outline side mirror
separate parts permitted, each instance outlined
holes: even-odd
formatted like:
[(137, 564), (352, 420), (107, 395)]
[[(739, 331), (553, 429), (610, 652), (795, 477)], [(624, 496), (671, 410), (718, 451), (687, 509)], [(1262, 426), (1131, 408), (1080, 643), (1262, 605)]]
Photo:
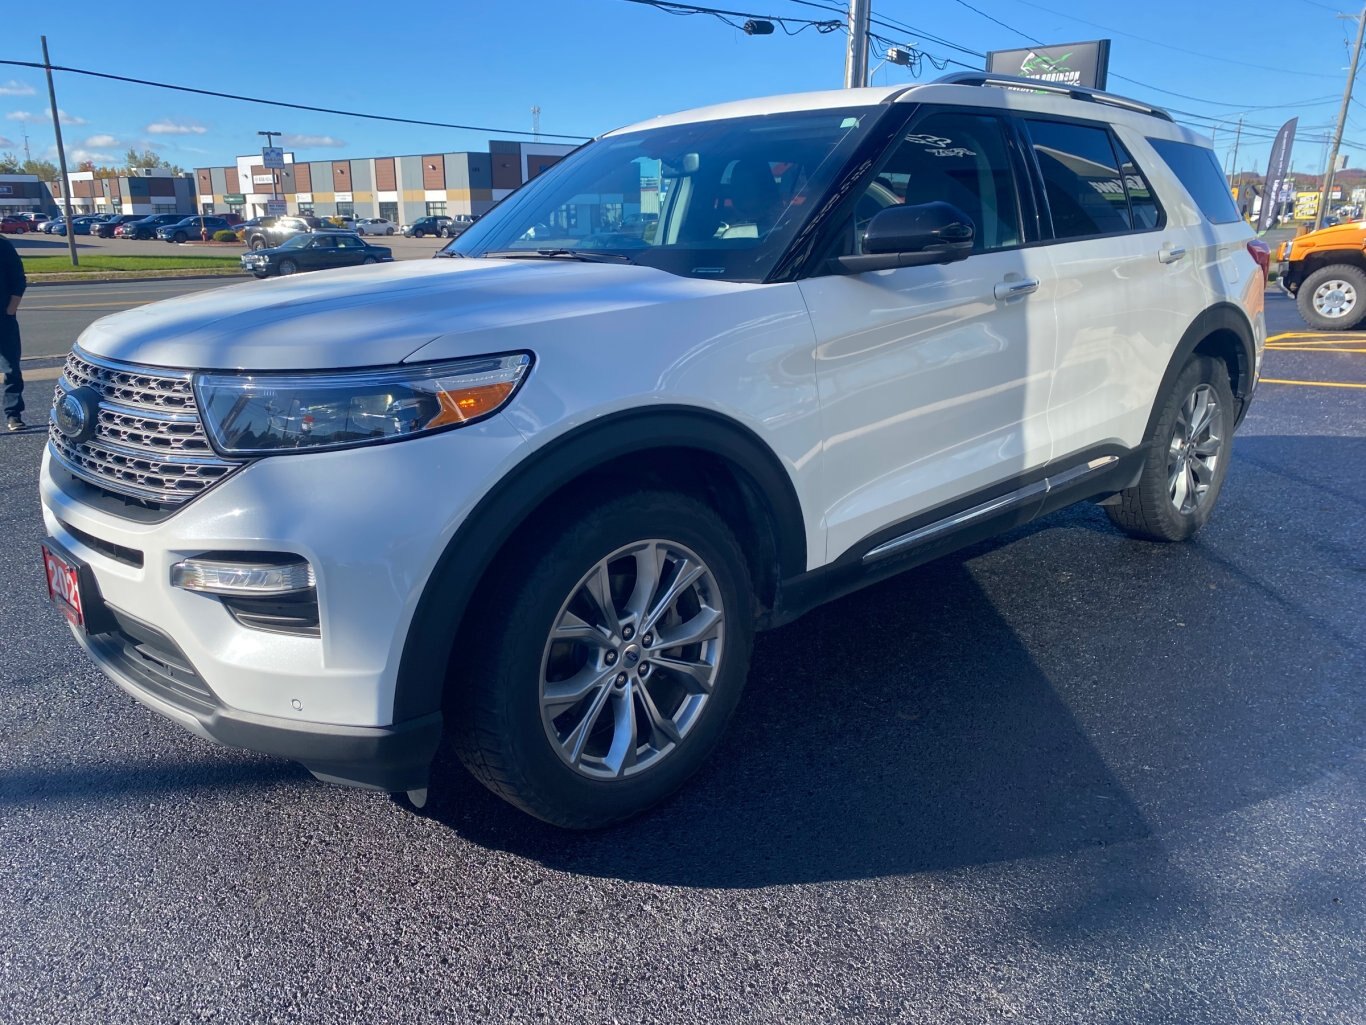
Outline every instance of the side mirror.
[(971, 255), (976, 232), (969, 217), (950, 203), (936, 201), (927, 204), (892, 206), (878, 212), (870, 221), (863, 238), (863, 254), (837, 257), (832, 262), (837, 273), (854, 274), (883, 269), (955, 262)]

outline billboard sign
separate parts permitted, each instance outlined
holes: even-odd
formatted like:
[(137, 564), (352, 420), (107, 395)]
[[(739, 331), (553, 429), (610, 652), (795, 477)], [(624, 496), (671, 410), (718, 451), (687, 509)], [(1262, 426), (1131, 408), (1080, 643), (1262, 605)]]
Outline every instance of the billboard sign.
[(263, 147), (262, 152), (262, 163), (265, 168), (270, 169), (282, 169), (284, 166), (284, 152), (282, 148), (278, 147)]
[(267, 216), (282, 216), (286, 215), (287, 211), (286, 201), (283, 199), (270, 199), (265, 202)]
[(1316, 191), (1310, 192), (1302, 192), (1295, 193), (1294, 217), (1295, 221), (1315, 221), (1318, 213), (1320, 193)]
[(992, 51), (987, 54), (986, 68), (989, 73), (1036, 79), (1061, 85), (1105, 89), (1107, 81), (1110, 39), (1037, 47), (1030, 49)]

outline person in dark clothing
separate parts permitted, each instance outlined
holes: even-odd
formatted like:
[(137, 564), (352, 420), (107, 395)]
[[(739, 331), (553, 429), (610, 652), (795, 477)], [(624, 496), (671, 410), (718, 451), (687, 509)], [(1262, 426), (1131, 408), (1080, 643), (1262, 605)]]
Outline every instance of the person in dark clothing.
[(24, 409), (21, 363), (21, 345), (17, 314), (27, 283), (22, 261), (12, 243), (0, 235), (0, 302), (4, 308), (0, 316), (0, 371), (4, 377), (3, 401), (8, 430), (14, 431), (23, 430), (22, 413)]

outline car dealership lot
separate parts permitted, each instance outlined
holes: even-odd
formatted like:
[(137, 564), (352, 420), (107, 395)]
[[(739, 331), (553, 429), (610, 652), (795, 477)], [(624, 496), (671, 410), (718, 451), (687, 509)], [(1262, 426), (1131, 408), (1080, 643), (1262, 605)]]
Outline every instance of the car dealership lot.
[[(200, 243), (177, 244), (158, 240), (105, 239), (89, 236), (76, 236), (78, 254), (157, 256), (218, 256), (238, 254), (247, 250), (243, 245), (207, 245)], [(393, 236), (369, 236), (375, 243), (393, 247), (395, 260), (429, 258), (450, 240), (430, 237), (420, 239), (407, 238), (397, 233)], [(68, 252), (67, 240), (63, 237), (35, 233), (7, 236), (21, 255), (62, 255)]]
[[(1366, 616), (1366, 387), (1366, 345), (1349, 336), (1307, 337), (1290, 301), (1271, 292), (1268, 363), (1265, 383), (1235, 443), (1233, 469), (1211, 526), (1188, 546), (1154, 546), (1124, 539), (1095, 507), (1077, 508), (843, 600), (758, 640), (751, 683), (726, 742), (695, 783), (663, 809), (608, 832), (573, 836), (537, 825), (483, 792), (452, 765), (430, 818), (416, 817), (381, 795), (327, 788), (288, 763), (205, 745), (126, 698), (84, 660), (43, 593), (35, 481), (41, 433), (0, 438), (4, 651), (0, 665), (0, 851), (0, 1021), (704, 1021), (1359, 1022), (1365, 1017), (1366, 841)], [(35, 308), (94, 285), (34, 289), (25, 304)], [(63, 311), (70, 338), (103, 308)], [(47, 381), (30, 388), (30, 421), (42, 421)], [(58, 310), (27, 309), (24, 331), (36, 332)]]

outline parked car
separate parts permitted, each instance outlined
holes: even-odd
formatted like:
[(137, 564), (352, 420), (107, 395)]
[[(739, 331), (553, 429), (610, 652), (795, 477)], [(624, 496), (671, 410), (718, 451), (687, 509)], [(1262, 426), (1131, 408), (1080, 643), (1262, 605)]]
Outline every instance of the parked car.
[(321, 229), (322, 221), (310, 215), (294, 215), (281, 217), (261, 217), (255, 226), (246, 229), (242, 237), (249, 249), (258, 251), (276, 247), (291, 237)]
[(277, 247), (245, 253), (241, 258), (243, 268), (261, 279), (271, 275), (287, 276), (304, 271), (345, 267), (393, 261), (391, 248), (367, 243), (355, 233), (325, 230), (292, 237)]
[(141, 219), (143, 215), (135, 214), (118, 214), (104, 220), (97, 224), (91, 232), (102, 238), (114, 238), (119, 227)]
[(57, 228), (65, 225), (65, 218), (62, 216), (57, 216), (43, 223), (40, 228), (43, 233), (50, 234), (55, 233)]
[(427, 235), (441, 236), (445, 230), (446, 226), (451, 222), (451, 218), (444, 216), (424, 216), (411, 224), (403, 227), (402, 232), (405, 237), (423, 238)]
[(185, 219), (185, 214), (154, 214), (126, 223), (116, 230), (116, 236), (140, 240), (156, 239), (158, 229), (164, 226), (179, 223)]
[(393, 236), (398, 228), (390, 221), (383, 218), (361, 218), (356, 225), (356, 232), (360, 235), (378, 235)]
[[(1254, 398), (1265, 340), (1264, 267), (1208, 142), (1150, 105), (1059, 84), (971, 72), (937, 81), (729, 103), (623, 127), (577, 149), (446, 247), (456, 258), (216, 291), (112, 315), (85, 330), (65, 364), (41, 478), (48, 585), (88, 655), (128, 693), (200, 735), (299, 759), (320, 777), (425, 798), (448, 770), (432, 759), (443, 737), (485, 786), (530, 814), (567, 828), (597, 827), (638, 813), (679, 788), (717, 746), (743, 691), (755, 631), (791, 622), (817, 605), (1073, 503), (1098, 502), (1120, 531), (1149, 541), (1185, 541), (1209, 521), (1229, 471), (1232, 437)], [(620, 205), (635, 213), (665, 192), (652, 243), (604, 229)], [(874, 620), (848, 655), (897, 643), (896, 624)], [(1223, 570), (1194, 557), (1182, 561), (1192, 597)], [(161, 444), (168, 416), (175, 416), (176, 446)], [(1093, 587), (1115, 586), (1097, 564)]]
[(193, 215), (174, 223), (162, 225), (156, 229), (156, 237), (161, 240), (173, 243), (182, 243), (192, 240), (200, 241), (206, 231), (210, 239), (216, 231), (232, 230), (231, 224), (219, 215)]
[(1312, 329), (1327, 331), (1346, 331), (1358, 327), (1366, 317), (1366, 223), (1353, 221), (1337, 225), (1328, 225), (1286, 241), (1277, 249), (1278, 271), (1277, 284), (1289, 295), (1295, 299), (1300, 315)]
[[(73, 218), (70, 223), (70, 229), (73, 235), (91, 235), (91, 225), (99, 219), (99, 215), (81, 215)], [(51, 233), (63, 236), (67, 234), (68, 226), (64, 220), (59, 223), (55, 224)]]
[(22, 234), (31, 231), (30, 222), (25, 218), (11, 214), (7, 214), (0, 217), (0, 233)]
[(474, 223), (477, 218), (468, 214), (456, 214), (451, 217), (447, 223), (441, 226), (438, 235), (442, 237), (455, 238)]

